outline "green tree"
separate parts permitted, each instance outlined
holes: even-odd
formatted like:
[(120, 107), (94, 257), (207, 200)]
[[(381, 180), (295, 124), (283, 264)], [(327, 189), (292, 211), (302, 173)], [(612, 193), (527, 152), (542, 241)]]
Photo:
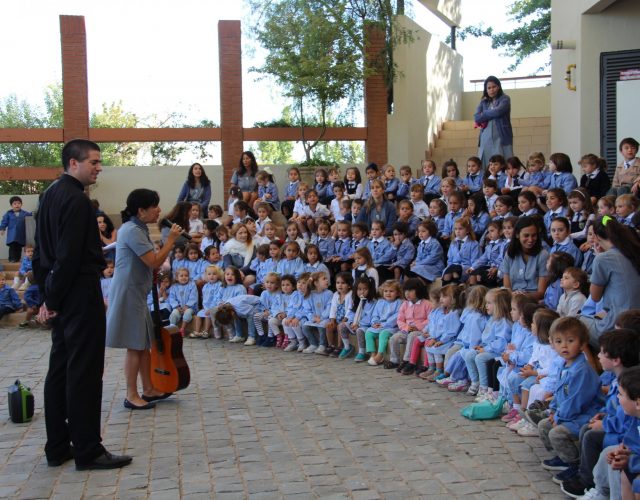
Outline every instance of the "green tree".
[[(268, 52), (262, 67), (252, 69), (271, 77), (281, 86), (286, 96), (292, 99), (294, 112), (302, 132), (302, 144), (307, 160), (311, 159), (312, 150), (320, 141), (326, 130), (328, 113), (331, 107), (352, 96), (353, 89), (359, 85), (362, 79), (362, 57), (353, 48), (340, 25), (332, 21), (328, 11), (320, 0), (286, 0), (266, 5), (263, 23), (257, 30), (257, 39)], [(305, 137), (304, 129), (312, 116), (320, 122), (321, 131), (318, 137), (311, 139)]]
[[(89, 125), (93, 128), (134, 128), (139, 126), (139, 121), (137, 116), (133, 113), (126, 111), (123, 107), (122, 101), (108, 105), (103, 103), (102, 108), (102, 112), (92, 114)], [(140, 143), (124, 142), (116, 143), (104, 143), (100, 144), (102, 152), (103, 165), (112, 166), (133, 166), (137, 164), (138, 160), (138, 155), (142, 147)]]
[[(62, 90), (60, 85), (50, 85), (44, 92), (44, 108), (34, 105), (24, 100), (19, 100), (16, 95), (10, 95), (0, 102), (0, 128), (62, 128)], [(27, 166), (60, 166), (60, 160), (62, 145), (55, 143), (0, 143), (0, 166), (22, 167)], [(43, 181), (5, 181), (0, 186), (0, 194), (35, 194), (41, 192), (51, 182)]]
[(493, 49), (504, 49), (504, 54), (510, 57), (514, 57), (515, 61), (508, 69), (513, 72), (527, 57), (540, 52), (548, 48), (550, 42), (551, 26), (551, 0), (517, 0), (510, 4), (508, 12), (514, 22), (519, 23), (516, 28), (508, 32), (495, 32), (491, 26), (487, 28), (482, 25), (466, 27), (458, 33), (463, 41), (467, 36), (478, 37), (490, 37)]

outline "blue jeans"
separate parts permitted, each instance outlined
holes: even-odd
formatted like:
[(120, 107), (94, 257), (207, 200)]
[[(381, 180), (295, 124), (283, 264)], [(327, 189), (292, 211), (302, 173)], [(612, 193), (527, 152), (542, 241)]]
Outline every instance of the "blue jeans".
[(308, 343), (313, 346), (318, 346), (318, 344), (326, 346), (326, 328), (322, 327), (318, 327), (303, 325), (302, 327), (302, 331)]
[(247, 318), (243, 318), (236, 316), (235, 320), (234, 318), (235, 335), (242, 336), (243, 329), (242, 326), (242, 322), (244, 319), (247, 323), (247, 327), (248, 337), (255, 338), (256, 336), (256, 331), (252, 313)]
[(478, 383), (479, 381), (481, 387), (488, 387), (488, 366), (489, 361), (497, 356), (496, 354), (489, 352), (478, 353), (477, 351), (468, 351), (464, 357), (465, 362), (471, 383)]

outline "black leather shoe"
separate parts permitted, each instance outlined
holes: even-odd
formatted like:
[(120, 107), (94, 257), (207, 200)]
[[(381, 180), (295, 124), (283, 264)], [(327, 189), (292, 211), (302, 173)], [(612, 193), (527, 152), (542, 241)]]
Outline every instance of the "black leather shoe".
[(120, 468), (124, 466), (129, 465), (132, 461), (132, 457), (127, 455), (114, 455), (105, 450), (103, 454), (97, 457), (92, 461), (85, 464), (76, 464), (76, 470), (81, 471), (83, 470), (110, 469)]
[(135, 410), (147, 410), (151, 409), (155, 407), (155, 403), (150, 402), (144, 405), (136, 405), (132, 403), (127, 399), (125, 399), (124, 402), (124, 407), (128, 409)]
[(143, 394), (141, 397), (143, 400), (150, 403), (151, 402), (162, 400), (166, 399), (172, 395), (174, 393), (165, 393), (159, 396), (147, 396)]
[(57, 458), (51, 459), (47, 458), (47, 463), (49, 467), (57, 467), (61, 466), (68, 461), (73, 459), (74, 457), (72, 449), (69, 449), (64, 455), (59, 458)]

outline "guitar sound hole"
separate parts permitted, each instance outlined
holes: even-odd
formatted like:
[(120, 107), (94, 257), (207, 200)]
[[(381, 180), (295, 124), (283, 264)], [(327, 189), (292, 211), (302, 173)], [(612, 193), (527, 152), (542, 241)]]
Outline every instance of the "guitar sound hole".
[(159, 374), (162, 375), (170, 375), (170, 372), (166, 370), (164, 370), (160, 368), (156, 368), (155, 367), (154, 372)]

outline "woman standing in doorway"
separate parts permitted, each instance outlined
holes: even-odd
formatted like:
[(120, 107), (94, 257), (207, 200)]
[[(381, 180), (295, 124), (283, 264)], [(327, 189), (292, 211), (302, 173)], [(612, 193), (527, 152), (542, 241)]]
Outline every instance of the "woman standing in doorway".
[(482, 164), (486, 168), (491, 157), (495, 155), (502, 155), (505, 159), (513, 156), (513, 133), (510, 118), (511, 105), (509, 96), (504, 93), (499, 79), (494, 76), (489, 76), (484, 83), (483, 95), (474, 115), (475, 126), (481, 129), (479, 139), (478, 157), (482, 158)]

